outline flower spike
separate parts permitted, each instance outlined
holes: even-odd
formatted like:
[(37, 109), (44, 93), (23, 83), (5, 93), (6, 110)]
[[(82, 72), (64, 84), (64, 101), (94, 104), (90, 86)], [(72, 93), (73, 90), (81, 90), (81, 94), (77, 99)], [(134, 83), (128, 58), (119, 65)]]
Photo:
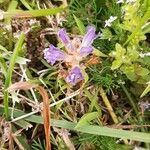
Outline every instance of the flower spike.
[(64, 52), (52, 45), (51, 44), (50, 48), (46, 48), (44, 52), (44, 57), (47, 61), (49, 63), (52, 65), (57, 61), (62, 61), (69, 67), (68, 70), (68, 75), (65, 79), (68, 83), (74, 86), (75, 85), (79, 82), (85, 79), (84, 78), (84, 77), (81, 69), (83, 65), (80, 64), (85, 57), (92, 53), (93, 49), (92, 45), (93, 41), (97, 38), (95, 26), (90, 26), (88, 28), (87, 26), (87, 31), (84, 37), (83, 38), (79, 37), (75, 37), (74, 39), (70, 39), (66, 32), (67, 31), (63, 28), (59, 30), (58, 35), (61, 41), (64, 45), (66, 51)]

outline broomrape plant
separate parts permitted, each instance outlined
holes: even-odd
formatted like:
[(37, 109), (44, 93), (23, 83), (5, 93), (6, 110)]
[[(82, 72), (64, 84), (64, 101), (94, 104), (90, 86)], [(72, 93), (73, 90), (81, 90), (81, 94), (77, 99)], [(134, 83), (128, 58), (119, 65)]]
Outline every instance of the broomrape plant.
[(75, 37), (72, 41), (67, 34), (65, 29), (63, 28), (58, 31), (58, 36), (62, 43), (64, 44), (66, 51), (63, 51), (53, 45), (50, 45), (50, 47), (45, 49), (44, 52), (44, 57), (47, 61), (49, 63), (52, 65), (53, 65), (57, 62), (55, 61), (60, 61), (65, 63), (69, 65), (68, 74), (66, 78), (65, 77), (66, 82), (72, 85), (76, 85), (79, 82), (85, 79), (82, 71), (83, 70), (85, 66), (82, 64), (81, 63), (82, 60), (90, 54), (92, 53), (93, 49), (92, 44), (94, 40), (97, 36), (95, 32), (97, 32), (96, 31), (95, 27), (91, 26), (87, 26), (87, 31), (84, 37), (83, 38)]

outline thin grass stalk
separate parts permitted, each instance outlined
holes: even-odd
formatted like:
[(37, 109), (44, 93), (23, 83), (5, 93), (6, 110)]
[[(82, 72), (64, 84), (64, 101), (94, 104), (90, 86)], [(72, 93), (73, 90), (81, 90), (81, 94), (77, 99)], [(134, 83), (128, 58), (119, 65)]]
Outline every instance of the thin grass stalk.
[(59, 7), (48, 9), (32, 10), (27, 11), (17, 10), (13, 11), (13, 10), (8, 12), (4, 12), (4, 18), (9, 18), (7, 17), (12, 18), (27, 18), (38, 17), (52, 15), (56, 14), (63, 11), (64, 9), (64, 7), (60, 6), (62, 7)]
[(7, 88), (10, 86), (11, 82), (12, 74), (15, 64), (16, 60), (20, 50), (21, 50), (21, 48), (25, 38), (25, 34), (23, 33), (21, 33), (21, 34), (15, 48), (11, 58), (10, 60), (9, 67), (7, 71), (6, 77), (5, 79), (4, 92), (3, 90), (4, 94), (4, 113), (7, 120), (8, 120), (9, 115), (8, 110), (8, 98), (9, 94)]

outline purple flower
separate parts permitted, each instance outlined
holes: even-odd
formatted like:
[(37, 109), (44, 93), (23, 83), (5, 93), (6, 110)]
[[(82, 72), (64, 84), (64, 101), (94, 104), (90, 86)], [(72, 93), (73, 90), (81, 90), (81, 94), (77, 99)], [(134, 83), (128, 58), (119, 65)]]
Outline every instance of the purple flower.
[(45, 49), (44, 54), (44, 58), (48, 61), (46, 62), (51, 63), (52, 66), (56, 61), (60, 61), (65, 59), (65, 53), (64, 53), (59, 49), (55, 47), (52, 45), (50, 47)]
[(93, 49), (92, 44), (94, 40), (97, 36), (95, 32), (97, 32), (96, 31), (95, 27), (91, 26), (89, 26), (88, 28), (87, 26), (87, 31), (83, 39), (78, 37), (75, 37), (72, 41), (67, 34), (65, 29), (63, 28), (59, 30), (58, 35), (58, 36), (64, 45), (66, 50), (66, 52), (64, 52), (57, 48), (52, 45), (51, 44), (50, 48), (45, 49), (44, 53), (44, 57), (47, 61), (49, 64), (50, 62), (52, 66), (56, 61), (62, 61), (62, 60), (70, 66), (72, 67), (71, 71), (70, 71), (68, 76), (66, 77), (66, 81), (72, 85), (75, 85), (80, 81), (84, 79), (82, 72), (80, 68), (80, 63), (83, 59), (83, 58), (92, 53)]
[(96, 33), (96, 31), (95, 27), (91, 26), (90, 26), (88, 27), (87, 28), (87, 32), (83, 38), (82, 43), (82, 47), (87, 47), (91, 46), (95, 38), (97, 37), (95, 31)]
[(63, 28), (59, 30), (58, 35), (58, 36), (65, 45), (70, 43), (70, 39), (67, 34), (65, 29)]
[(82, 73), (81, 69), (77, 66), (75, 67), (71, 70), (69, 74), (66, 78), (66, 81), (71, 84), (74, 85), (76, 85), (76, 83), (84, 79)]

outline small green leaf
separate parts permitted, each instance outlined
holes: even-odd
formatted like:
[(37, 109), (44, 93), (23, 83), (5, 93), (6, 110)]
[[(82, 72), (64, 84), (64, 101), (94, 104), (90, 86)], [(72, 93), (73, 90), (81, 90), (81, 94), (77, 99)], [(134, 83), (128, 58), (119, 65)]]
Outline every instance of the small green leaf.
[(139, 52), (133, 47), (128, 47), (127, 52), (127, 56), (130, 60), (131, 61), (136, 61), (137, 60), (139, 56)]
[(92, 53), (97, 56), (102, 57), (109, 57), (107, 55), (103, 53), (99, 50), (98, 49), (94, 49)]
[[(120, 44), (116, 43), (115, 48), (116, 48), (116, 52), (114, 52), (114, 54), (116, 60), (113, 61), (111, 69), (114, 70), (119, 68), (126, 59), (125, 57), (126, 49), (123, 48)], [(113, 55), (113, 53), (111, 54), (109, 55)]]
[(112, 70), (118, 69), (122, 64), (122, 61), (120, 60), (114, 60), (112, 64), (111, 69)]
[(124, 71), (123, 72), (127, 77), (129, 79), (132, 81), (136, 81), (138, 78), (135, 72), (135, 66), (133, 65), (128, 66), (130, 65), (125, 66), (127, 65), (122, 66), (120, 69), (122, 70), (120, 71)]
[(126, 51), (121, 45), (117, 43), (115, 46), (116, 50), (116, 59), (123, 59), (121, 58), (125, 55)]
[(81, 34), (84, 35), (86, 30), (85, 31), (85, 27), (82, 21), (73, 14), (73, 16), (75, 20)]
[(85, 125), (88, 125), (90, 122), (91, 121), (95, 119), (99, 116), (99, 113), (97, 112), (90, 112), (92, 113), (88, 113), (84, 115), (83, 115), (77, 124), (75, 128), (78, 128)]

